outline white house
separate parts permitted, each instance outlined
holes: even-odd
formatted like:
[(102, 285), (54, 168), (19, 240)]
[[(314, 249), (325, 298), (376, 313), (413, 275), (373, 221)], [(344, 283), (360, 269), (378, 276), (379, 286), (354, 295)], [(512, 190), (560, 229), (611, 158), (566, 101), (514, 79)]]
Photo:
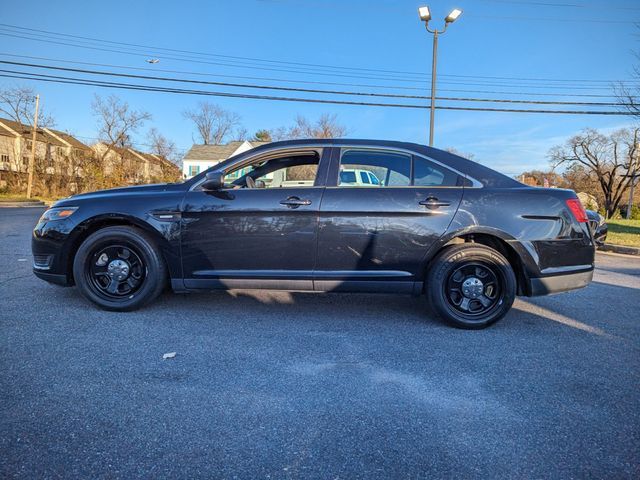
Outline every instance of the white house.
[(222, 145), (206, 145), (194, 144), (183, 159), (183, 177), (187, 179), (192, 177), (209, 168), (235, 155), (239, 154), (266, 143), (257, 141), (235, 141)]

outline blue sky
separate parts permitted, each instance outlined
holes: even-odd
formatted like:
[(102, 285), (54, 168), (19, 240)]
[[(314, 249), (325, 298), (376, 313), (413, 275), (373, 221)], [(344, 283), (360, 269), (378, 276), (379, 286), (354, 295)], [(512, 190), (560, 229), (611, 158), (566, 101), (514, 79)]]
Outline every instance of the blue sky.
[[(125, 43), (268, 60), (416, 73), (401, 74), (335, 69), (299, 72), (303, 67), (291, 65), (245, 62), (240, 66), (216, 65), (167, 58), (166, 53), (154, 52), (161, 62), (153, 66), (145, 63), (146, 55), (122, 46), (118, 53), (18, 38), (18, 30), (0, 26), (0, 60), (21, 60), (6, 54), (143, 68), (135, 73), (154, 75), (154, 70), (172, 70), (229, 77), (203, 77), (184, 74), (180, 77), (289, 85), (299, 82), (327, 82), (394, 86), (383, 90), (396, 93), (427, 94), (431, 59), (431, 42), (416, 14), (421, 1), (256, 0), (183, 2), (155, 1), (128, 1), (90, 2), (84, 1), (31, 1), (28, 10), (18, 2), (7, 2), (2, 8), (0, 23)], [(611, 95), (609, 80), (630, 79), (635, 50), (640, 50), (640, 32), (633, 21), (640, 22), (640, 5), (637, 1), (573, 0), (449, 0), (428, 2), (436, 25), (455, 6), (465, 11), (441, 38), (438, 65), (440, 95), (494, 98), (527, 98), (580, 101), (580, 97), (531, 95), (535, 93)], [(630, 119), (618, 116), (552, 115), (454, 111), (436, 112), (436, 146), (473, 153), (476, 160), (511, 175), (533, 168), (548, 168), (548, 149), (587, 126), (609, 130), (629, 125)], [(393, 139), (427, 143), (428, 110), (324, 105), (208, 97), (212, 101), (239, 114), (248, 132), (291, 124), (298, 113), (313, 119), (323, 113), (335, 113), (349, 129), (349, 137)], [(114, 91), (91, 86), (60, 85), (0, 78), (0, 85), (31, 84), (39, 91), (44, 106), (54, 114), (59, 128), (87, 138), (97, 135), (90, 107), (94, 94), (117, 94), (135, 108), (144, 109), (154, 115), (151, 123), (183, 149), (190, 147), (194, 131), (180, 112), (195, 105), (202, 97), (151, 92)], [(306, 84), (312, 88), (383, 91), (368, 87)], [(233, 75), (285, 79), (291, 83), (232, 79)], [(524, 93), (520, 95), (445, 91), (466, 90)], [(205, 57), (212, 63), (235, 63), (228, 59)], [(135, 140), (145, 143), (146, 127)], [(224, 91), (238, 91), (219, 87), (194, 87)], [(592, 102), (607, 98), (581, 98)], [(40, 63), (63, 65), (40, 59)], [(398, 86), (422, 90), (399, 90)], [(510, 80), (514, 77), (537, 80)]]

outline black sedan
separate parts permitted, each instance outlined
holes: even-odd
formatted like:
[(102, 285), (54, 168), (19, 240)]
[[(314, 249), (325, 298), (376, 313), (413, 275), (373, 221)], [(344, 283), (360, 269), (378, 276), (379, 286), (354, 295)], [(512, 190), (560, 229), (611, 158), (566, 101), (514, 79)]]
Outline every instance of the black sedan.
[(168, 283), (175, 292), (208, 289), (260, 288), (327, 292), (334, 291), (425, 294), (434, 312), (459, 328), (481, 328), (496, 322), (508, 312), (516, 295), (535, 296), (584, 287), (591, 281), (594, 265), (594, 244), (584, 209), (572, 190), (531, 188), (479, 164), (444, 151), (409, 143), (363, 140), (298, 140), (268, 144), (233, 157), (183, 183), (130, 187), (79, 195), (59, 201), (43, 214), (33, 232), (34, 272), (38, 277), (62, 285), (77, 285), (84, 296), (104, 309), (122, 311), (137, 309), (155, 298)]

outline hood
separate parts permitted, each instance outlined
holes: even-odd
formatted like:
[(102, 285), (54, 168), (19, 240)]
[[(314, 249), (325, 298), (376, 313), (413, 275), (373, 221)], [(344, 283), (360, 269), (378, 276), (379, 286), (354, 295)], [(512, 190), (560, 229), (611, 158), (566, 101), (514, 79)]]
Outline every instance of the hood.
[(172, 191), (179, 190), (183, 184), (171, 183), (165, 183), (161, 184), (154, 184), (142, 185), (123, 187), (101, 190), (74, 195), (60, 200), (52, 206), (62, 206), (69, 205), (78, 200), (81, 200), (97, 198), (106, 198), (115, 196), (136, 195), (151, 193), (156, 193), (166, 191)]

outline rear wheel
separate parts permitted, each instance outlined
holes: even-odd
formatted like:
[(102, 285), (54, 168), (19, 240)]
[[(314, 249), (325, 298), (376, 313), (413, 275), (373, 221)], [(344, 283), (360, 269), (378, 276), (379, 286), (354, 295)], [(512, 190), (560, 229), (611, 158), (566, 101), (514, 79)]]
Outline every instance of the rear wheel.
[(447, 247), (441, 251), (431, 263), (427, 277), (426, 292), (430, 305), (437, 315), (458, 328), (477, 329), (484, 328), (503, 318), (512, 306), (516, 293), (516, 280), (514, 272), (506, 258), (495, 250), (483, 245), (467, 243)]
[(103, 309), (117, 311), (127, 311), (137, 309), (157, 297), (164, 287), (166, 276), (166, 266), (152, 238), (142, 231), (131, 227), (117, 226), (102, 229), (92, 234), (82, 243), (75, 256), (73, 268), (75, 282), (83, 295)]

